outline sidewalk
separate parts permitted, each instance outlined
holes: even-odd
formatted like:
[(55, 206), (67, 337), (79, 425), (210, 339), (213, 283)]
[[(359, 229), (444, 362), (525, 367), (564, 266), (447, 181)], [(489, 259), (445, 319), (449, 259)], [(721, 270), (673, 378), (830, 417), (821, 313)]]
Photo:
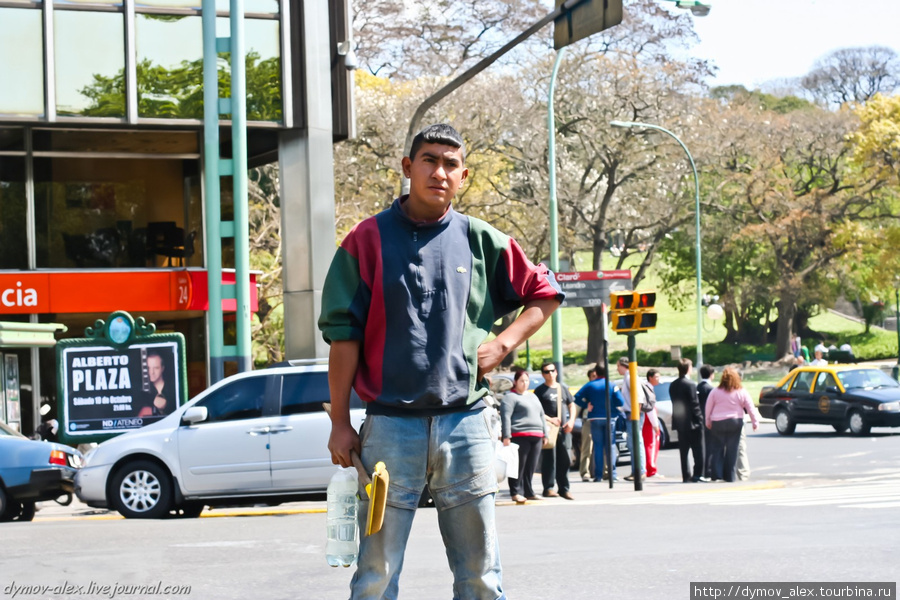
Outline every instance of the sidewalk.
[[(658, 475), (643, 481), (643, 491), (635, 492), (633, 481), (625, 481), (624, 477), (630, 473), (630, 466), (622, 464), (619, 468), (621, 481), (614, 482), (614, 487), (610, 490), (608, 482), (583, 482), (576, 471), (570, 471), (571, 492), (574, 502), (558, 497), (526, 502), (526, 505), (565, 505), (596, 502), (604, 500), (674, 494), (711, 492), (726, 489), (765, 489), (783, 487), (785, 482), (761, 479), (727, 483), (723, 482), (705, 483), (683, 483), (680, 477), (667, 477)], [(202, 513), (201, 518), (323, 513), (327, 510), (324, 498), (305, 501), (288, 502), (274, 507), (266, 505), (208, 508)], [(46, 521), (80, 519), (91, 520), (117, 520), (123, 518), (114, 510), (98, 509), (89, 507), (75, 498), (70, 506), (62, 506), (52, 501), (40, 503), (34, 521)], [(500, 484), (496, 499), (496, 506), (516, 506), (510, 497), (506, 480)], [(535, 491), (541, 489), (540, 474), (536, 474), (534, 480)]]

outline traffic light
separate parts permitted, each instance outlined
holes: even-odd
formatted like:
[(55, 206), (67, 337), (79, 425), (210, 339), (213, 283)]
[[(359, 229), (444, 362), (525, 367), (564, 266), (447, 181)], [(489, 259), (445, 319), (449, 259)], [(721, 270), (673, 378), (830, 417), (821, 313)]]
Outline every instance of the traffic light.
[(657, 315), (655, 311), (656, 291), (623, 291), (623, 292), (610, 292), (611, 307), (610, 318), (612, 330), (618, 333), (639, 332), (655, 328), (657, 323)]

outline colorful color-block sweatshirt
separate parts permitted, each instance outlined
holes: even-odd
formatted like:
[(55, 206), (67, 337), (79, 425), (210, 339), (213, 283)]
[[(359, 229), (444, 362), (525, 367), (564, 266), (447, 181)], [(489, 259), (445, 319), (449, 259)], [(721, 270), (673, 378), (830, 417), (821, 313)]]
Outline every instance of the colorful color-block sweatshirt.
[(327, 273), (322, 299), (322, 312), (318, 324), (325, 341), (362, 340), (362, 354), (354, 383), (355, 391), (368, 403), (368, 412), (387, 414), (435, 414), (449, 410), (473, 407), (489, 390), (477, 379), (477, 349), (498, 319), (532, 300), (565, 297), (551, 272), (543, 265), (534, 266), (514, 240), (478, 219), (458, 214), (452, 208), (437, 222), (418, 223), (408, 218), (401, 207), (406, 196), (397, 199), (388, 209), (357, 224), (342, 242)]

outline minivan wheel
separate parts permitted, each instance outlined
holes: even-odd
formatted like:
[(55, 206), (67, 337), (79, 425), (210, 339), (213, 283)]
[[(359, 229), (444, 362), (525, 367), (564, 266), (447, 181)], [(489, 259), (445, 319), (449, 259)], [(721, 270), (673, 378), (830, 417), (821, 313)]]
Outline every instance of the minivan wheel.
[(126, 464), (116, 474), (112, 483), (112, 503), (116, 510), (126, 518), (163, 518), (170, 512), (172, 504), (172, 489), (171, 480), (165, 469), (150, 461), (142, 460)]
[(848, 416), (847, 421), (847, 425), (852, 435), (861, 436), (868, 435), (872, 426), (865, 423), (862, 415), (859, 411), (853, 410)]
[(787, 410), (783, 409), (779, 409), (775, 415), (775, 422), (778, 433), (782, 435), (791, 435), (795, 432), (796, 424), (791, 418)]

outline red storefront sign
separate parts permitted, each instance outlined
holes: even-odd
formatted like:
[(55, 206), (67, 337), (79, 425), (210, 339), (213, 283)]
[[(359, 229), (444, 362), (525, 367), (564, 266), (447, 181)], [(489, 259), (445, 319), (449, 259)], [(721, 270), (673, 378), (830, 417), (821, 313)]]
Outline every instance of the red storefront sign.
[[(205, 270), (151, 270), (143, 271), (75, 272), (25, 272), (0, 274), (0, 314), (93, 313), (108, 313), (118, 310), (126, 310), (130, 312), (204, 311), (209, 309), (207, 274)], [(258, 311), (258, 295), (255, 272), (250, 274), (250, 293), (251, 311)], [(223, 311), (236, 311), (236, 300), (222, 300)], [(235, 283), (235, 273), (226, 271), (222, 275), (223, 284)]]

